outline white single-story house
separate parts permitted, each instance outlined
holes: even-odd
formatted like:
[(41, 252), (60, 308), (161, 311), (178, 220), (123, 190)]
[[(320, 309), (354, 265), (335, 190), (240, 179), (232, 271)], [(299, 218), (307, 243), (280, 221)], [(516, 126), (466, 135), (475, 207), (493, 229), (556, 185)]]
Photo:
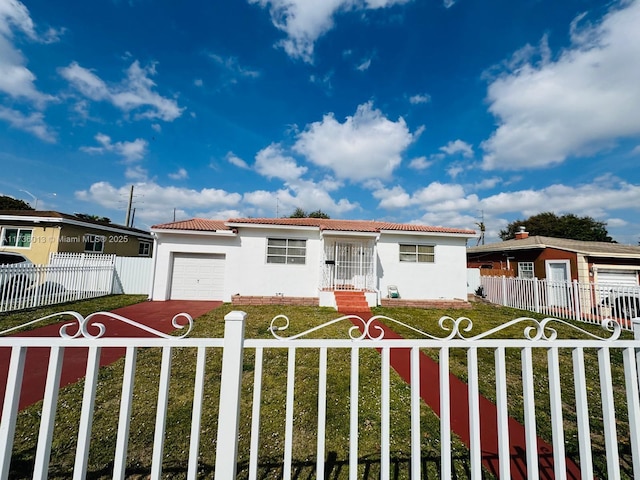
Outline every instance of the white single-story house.
[(338, 290), (363, 291), (369, 306), (379, 305), (384, 298), (427, 301), (467, 299), (466, 240), (476, 235), (473, 230), (385, 222), (306, 218), (240, 218), (223, 220), (196, 219), (152, 226), (151, 230), (154, 240), (154, 269), (150, 300), (184, 299), (219, 300), (230, 302), (237, 298), (305, 298), (320, 306), (336, 306), (334, 292)]

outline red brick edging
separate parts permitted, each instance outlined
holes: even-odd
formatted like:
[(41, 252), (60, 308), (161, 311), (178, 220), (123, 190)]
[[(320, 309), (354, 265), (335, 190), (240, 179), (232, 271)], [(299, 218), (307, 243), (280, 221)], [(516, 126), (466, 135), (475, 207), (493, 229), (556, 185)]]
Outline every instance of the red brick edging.
[(381, 306), (386, 307), (409, 307), (427, 309), (470, 309), (472, 305), (468, 302), (463, 300), (415, 300), (407, 299), (385, 298), (381, 298)]
[(285, 305), (308, 306), (319, 306), (319, 297), (299, 297), (277, 296), (252, 296), (234, 295), (232, 298), (232, 305)]

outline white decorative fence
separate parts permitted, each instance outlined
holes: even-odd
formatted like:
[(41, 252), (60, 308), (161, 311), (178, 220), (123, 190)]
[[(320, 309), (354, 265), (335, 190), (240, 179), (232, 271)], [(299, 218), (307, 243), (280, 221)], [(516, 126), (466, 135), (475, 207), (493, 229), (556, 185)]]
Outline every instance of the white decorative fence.
[(148, 294), (150, 291), (150, 286), (153, 264), (153, 259), (150, 257), (116, 257), (115, 262), (114, 283), (112, 293), (117, 294), (123, 293), (130, 294)]
[(112, 289), (114, 270), (113, 265), (60, 266), (56, 265), (13, 264), (0, 266), (0, 312), (17, 310), (91, 298), (110, 294)]
[[(92, 446), (92, 421), (98, 413), (107, 414), (115, 423), (111, 430), (118, 433), (111, 461), (101, 468), (102, 475), (120, 479), (127, 475), (127, 462), (137, 463), (128, 454), (137, 365), (152, 348), (162, 351), (155, 415), (155, 427), (149, 471), (134, 473), (162, 479), (165, 437), (181, 425), (169, 422), (172, 370), (182, 365), (171, 361), (178, 351), (191, 350), (196, 354), (188, 442), (180, 458), (185, 471), (169, 473), (192, 479), (211, 473), (198, 470), (213, 463), (216, 480), (236, 479), (241, 455), (242, 478), (266, 478), (265, 468), (273, 475), (273, 455), (277, 455), (277, 477), (370, 478), (359, 444), (369, 435), (377, 435), (379, 471), (372, 476), (384, 479), (399, 477), (391, 431), (397, 418), (410, 416), (410, 427), (399, 436), (409, 441), (407, 478), (425, 478), (425, 461), (424, 440), (439, 435), (438, 477), (448, 480), (457, 474), (455, 461), (466, 458), (462, 476), (483, 479), (483, 466), (500, 478), (640, 478), (640, 400), (638, 386), (638, 340), (622, 339), (619, 323), (608, 321), (602, 337), (556, 319), (516, 319), (501, 327), (473, 336), (471, 319), (442, 317), (442, 339), (383, 316), (366, 321), (354, 316), (342, 317), (297, 335), (283, 336), (283, 331), (294, 327), (284, 315), (273, 318), (270, 329), (274, 339), (244, 339), (245, 312), (234, 311), (226, 315), (224, 338), (188, 338), (192, 318), (183, 313), (188, 332), (175, 338), (141, 325), (141, 329), (162, 338), (106, 338), (104, 325), (95, 321), (98, 314), (132, 325), (136, 322), (110, 314), (99, 313), (84, 317), (69, 311), (76, 321), (61, 327), (60, 338), (0, 337), (0, 348), (11, 349), (9, 371), (0, 427), (0, 480), (21, 475), (47, 479), (54, 436), (63, 354), (77, 348), (89, 350), (82, 403), (63, 408), (80, 410), (74, 470), (59, 475), (81, 479), (96, 473), (87, 469)], [(29, 378), (24, 363), (29, 347), (49, 348), (49, 364), (34, 462), (16, 467), (11, 463), (14, 439), (26, 434), (16, 430), (21, 384)], [(110, 375), (98, 385), (98, 369), (102, 349), (125, 347), (119, 415), (106, 413), (96, 403), (96, 391), (118, 376)], [(335, 418), (349, 418), (348, 453), (344, 470), (329, 471), (335, 446), (327, 442)], [(210, 413), (211, 389), (205, 381), (222, 375), (217, 399), (217, 440), (202, 445), (201, 438), (212, 438), (202, 427), (205, 411)], [(379, 383), (377, 428), (361, 420), (360, 402), (372, 394), (372, 383)], [(264, 394), (270, 389), (280, 390), (285, 398), (280, 418), (260, 416)], [(424, 392), (437, 392), (438, 404), (429, 406), (439, 415), (439, 428), (424, 432), (422, 422), (427, 408), (420, 400)], [(303, 422), (308, 406), (298, 403), (298, 381), (313, 386), (315, 423)], [(408, 360), (406, 397), (394, 398), (395, 389), (398, 354)], [(380, 379), (360, 378), (360, 363), (372, 355), (380, 361)], [(316, 338), (324, 331), (345, 324), (350, 326), (344, 339)], [(266, 368), (267, 356), (274, 351), (286, 356), (283, 371)], [(415, 333), (420, 339), (393, 339), (384, 324)], [(315, 437), (315, 452), (299, 453), (296, 443), (303, 437)], [(344, 390), (339, 398), (328, 396), (329, 378), (342, 382)], [(261, 435), (262, 426), (276, 422), (285, 434)], [(220, 371), (207, 371), (211, 357), (222, 350)], [(521, 340), (491, 338), (508, 330), (521, 332)], [(514, 404), (522, 404), (521, 425), (509, 419)], [(544, 423), (551, 446), (544, 452), (538, 435)], [(346, 352), (347, 364), (327, 361), (334, 351)], [(468, 438), (468, 452), (461, 453), (453, 434)], [(560, 339), (557, 331), (572, 331), (585, 339)], [(347, 411), (340, 413), (333, 408), (340, 399), (349, 397)], [(487, 415), (487, 394), (494, 397), (494, 415)], [(433, 372), (427, 368), (425, 351), (435, 355)], [(463, 410), (469, 421), (462, 431), (457, 416)], [(309, 365), (305, 352), (317, 352), (317, 363)], [(461, 384), (467, 394), (459, 397)], [(468, 378), (462, 383), (454, 374)], [(269, 452), (268, 462), (260, 453)]]
[(481, 284), (485, 297), (491, 302), (514, 308), (531, 311), (557, 317), (598, 324), (605, 318), (613, 318), (619, 321), (624, 329), (631, 330), (631, 318), (640, 317), (640, 287), (618, 286), (590, 283), (548, 281), (543, 279), (528, 279), (503, 277), (481, 276)]
[(153, 258), (119, 257), (112, 255), (90, 254), (51, 254), (49, 265), (20, 264), (0, 265), (0, 312), (17, 310), (91, 298), (112, 294), (148, 294)]
[(50, 256), (49, 264), (54, 265), (72, 267), (93, 267), (108, 266), (113, 269), (113, 285), (110, 293), (117, 294), (145, 294), (149, 293), (153, 262), (152, 257), (121, 257), (114, 255), (80, 253), (82, 254), (70, 253), (55, 253)]

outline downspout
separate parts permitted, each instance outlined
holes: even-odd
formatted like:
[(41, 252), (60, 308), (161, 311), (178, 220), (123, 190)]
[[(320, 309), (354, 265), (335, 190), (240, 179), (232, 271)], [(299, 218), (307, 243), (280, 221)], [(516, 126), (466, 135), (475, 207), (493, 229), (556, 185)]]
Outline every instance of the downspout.
[(157, 257), (157, 235), (155, 232), (151, 232), (151, 236), (153, 237), (153, 253), (152, 257), (153, 261), (151, 279), (151, 283), (149, 291), (148, 300), (149, 301), (153, 300), (153, 296), (155, 284), (156, 271)]

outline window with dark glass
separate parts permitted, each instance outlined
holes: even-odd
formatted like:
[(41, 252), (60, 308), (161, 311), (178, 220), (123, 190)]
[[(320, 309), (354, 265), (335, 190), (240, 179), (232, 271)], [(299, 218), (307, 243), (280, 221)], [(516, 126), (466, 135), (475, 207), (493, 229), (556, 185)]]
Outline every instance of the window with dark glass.
[(427, 263), (435, 263), (435, 247), (432, 245), (408, 244), (400, 244), (399, 259), (402, 262)]
[(18, 247), (29, 248), (31, 244), (32, 229), (11, 228), (4, 228), (2, 238), (2, 246)]
[(267, 245), (267, 263), (286, 264), (305, 264), (306, 260), (306, 240), (292, 239), (269, 238)]
[(139, 256), (149, 256), (150, 254), (151, 247), (151, 243), (141, 241), (139, 244)]
[(97, 235), (84, 235), (85, 245), (85, 252), (98, 253), (102, 253), (104, 249), (104, 245), (105, 237)]

